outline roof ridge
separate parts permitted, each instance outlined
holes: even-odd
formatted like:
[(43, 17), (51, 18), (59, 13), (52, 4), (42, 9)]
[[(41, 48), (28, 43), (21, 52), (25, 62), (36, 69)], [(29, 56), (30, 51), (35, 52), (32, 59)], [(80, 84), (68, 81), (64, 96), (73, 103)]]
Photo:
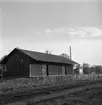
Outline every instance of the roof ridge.
[(65, 63), (74, 64), (72, 63), (76, 64), (78, 63), (74, 61), (59, 55), (52, 54), (48, 54), (43, 52), (39, 52), (35, 51), (22, 49), (20, 48), (15, 48), (22, 52), (31, 57), (36, 59), (37, 60), (47, 61), (50, 62), (50, 61), (53, 62)]
[[(17, 48), (18, 50), (27, 51), (38, 53), (43, 54), (55, 56), (61, 57), (67, 59), (69, 58), (66, 58), (62, 56), (50, 53), (51, 54), (49, 54), (42, 52), (35, 51), (31, 50), (27, 50), (19, 48)], [(73, 60), (71, 60), (71, 61), (72, 61)], [(70, 60), (70, 59), (69, 59), (69, 60)]]

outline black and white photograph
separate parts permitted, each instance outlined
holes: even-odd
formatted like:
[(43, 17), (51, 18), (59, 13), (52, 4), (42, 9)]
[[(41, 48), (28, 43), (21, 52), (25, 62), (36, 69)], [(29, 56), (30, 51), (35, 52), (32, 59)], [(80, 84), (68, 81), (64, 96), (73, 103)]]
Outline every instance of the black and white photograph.
[(0, 105), (102, 105), (102, 0), (0, 0)]

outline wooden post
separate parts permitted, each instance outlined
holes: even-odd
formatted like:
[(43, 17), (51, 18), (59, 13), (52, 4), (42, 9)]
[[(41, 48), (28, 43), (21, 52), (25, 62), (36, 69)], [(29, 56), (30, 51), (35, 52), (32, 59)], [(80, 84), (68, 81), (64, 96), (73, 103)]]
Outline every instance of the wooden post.
[(46, 76), (47, 75), (46, 71), (47, 67), (44, 63), (44, 65), (42, 65), (42, 68), (43, 76)]
[(31, 64), (29, 64), (29, 77), (31, 77)]
[(65, 75), (65, 66), (62, 66), (62, 75)]
[(48, 66), (49, 65), (46, 65), (46, 69), (47, 77), (49, 75)]

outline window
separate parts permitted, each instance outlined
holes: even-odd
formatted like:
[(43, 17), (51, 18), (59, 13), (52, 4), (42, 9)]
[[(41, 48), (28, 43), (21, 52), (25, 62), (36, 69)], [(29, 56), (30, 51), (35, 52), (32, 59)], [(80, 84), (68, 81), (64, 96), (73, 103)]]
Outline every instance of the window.
[(43, 74), (42, 70), (42, 66), (39, 64), (30, 64), (30, 75), (31, 77), (36, 76), (42, 76)]
[(48, 65), (49, 76), (50, 75), (62, 75), (62, 67), (57, 65)]

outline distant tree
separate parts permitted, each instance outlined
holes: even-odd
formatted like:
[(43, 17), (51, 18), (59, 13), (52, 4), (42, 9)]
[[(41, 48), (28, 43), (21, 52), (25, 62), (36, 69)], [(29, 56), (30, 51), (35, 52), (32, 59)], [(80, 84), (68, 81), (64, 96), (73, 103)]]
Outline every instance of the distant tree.
[(3, 72), (3, 66), (4, 65), (0, 64), (0, 80), (2, 78)]
[(8, 56), (6, 55), (4, 55), (0, 60), (1, 61), (6, 57)]
[(91, 73), (91, 69), (89, 64), (87, 63), (83, 63), (83, 73), (86, 74), (90, 74)]
[(101, 65), (97, 65), (96, 67), (96, 71), (95, 69), (96, 74), (101, 74), (102, 72), (102, 66)]
[(2, 72), (2, 65), (0, 63), (0, 75)]
[[(0, 63), (0, 79), (2, 77), (3, 73), (6, 69), (5, 70), (5, 65)], [(8, 56), (6, 55), (4, 55), (0, 60), (0, 62)]]
[(83, 63), (83, 67), (89, 67), (91, 66), (87, 63)]
[(61, 54), (60, 55), (60, 56), (70, 59), (70, 56), (68, 54), (64, 53), (63, 53)]
[(96, 66), (94, 65), (92, 66), (91, 67), (91, 73), (95, 73), (96, 71)]
[(78, 64), (74, 65), (73, 69), (75, 74), (79, 74), (79, 70), (80, 66), (81, 65)]
[(102, 65), (95, 65), (91, 67), (91, 72), (94, 72), (96, 74), (102, 74)]
[(47, 50), (44, 52), (47, 54), (51, 54), (51, 51)]

